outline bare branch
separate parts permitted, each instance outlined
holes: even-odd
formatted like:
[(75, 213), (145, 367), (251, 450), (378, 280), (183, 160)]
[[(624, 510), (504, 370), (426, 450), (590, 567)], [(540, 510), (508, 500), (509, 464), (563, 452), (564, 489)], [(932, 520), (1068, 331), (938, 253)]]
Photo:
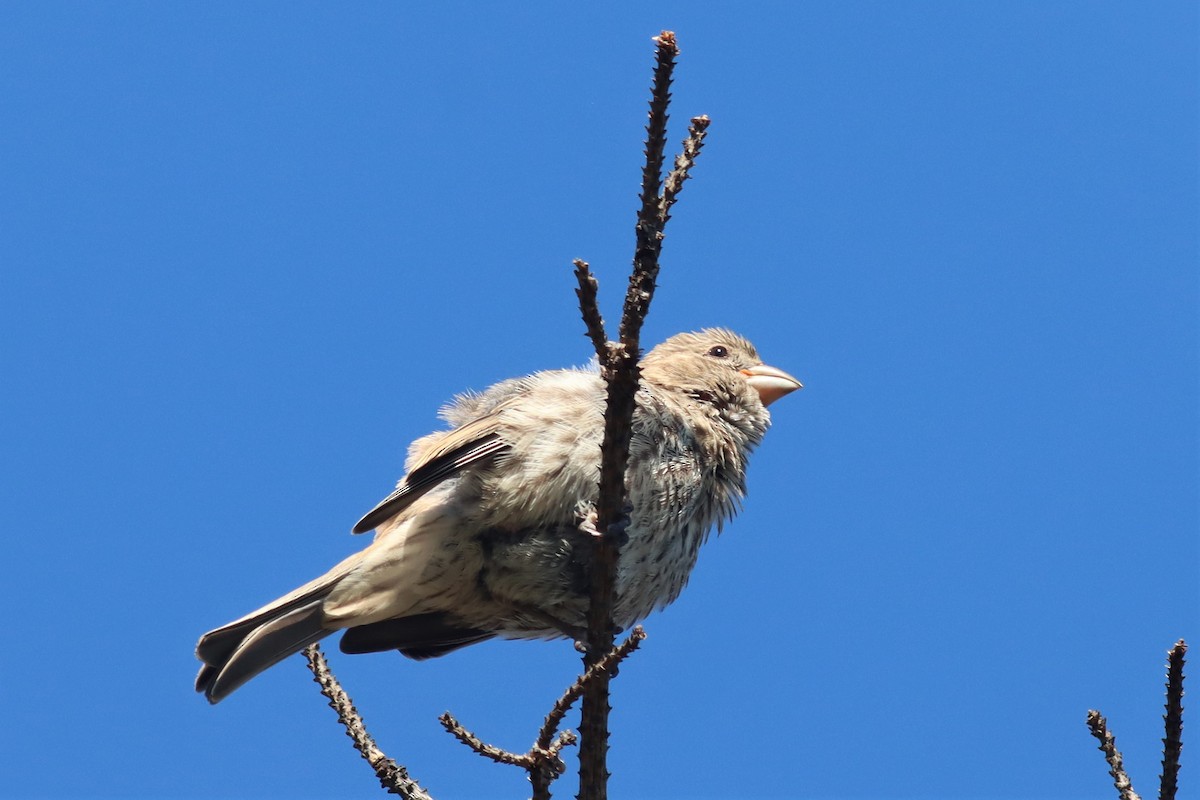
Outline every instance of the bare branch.
[(644, 629), (640, 625), (634, 627), (629, 636), (618, 646), (613, 648), (600, 660), (587, 669), (556, 702), (545, 720), (534, 747), (549, 749), (552, 747), (551, 740), (570, 708), (582, 695), (587, 684), (594, 680), (602, 673), (612, 673), (614, 667), (635, 651), (646, 637)]
[(343, 725), (355, 748), (372, 767), (382, 787), (388, 792), (410, 800), (432, 800), (431, 796), (410, 776), (405, 768), (386, 756), (367, 731), (363, 720), (354, 706), (352, 701), (333, 674), (319, 646), (313, 643), (303, 651), (309, 667), (322, 694), (329, 700), (329, 704), (337, 713), (339, 722)]
[(1180, 766), (1180, 756), (1182, 747), (1183, 675), (1187, 645), (1181, 638), (1168, 653), (1168, 665), (1165, 712), (1164, 718), (1165, 732), (1163, 743), (1163, 757), (1159, 796), (1160, 800), (1174, 800), (1177, 790), (1177, 778)]
[(559, 733), (546, 749), (549, 754), (557, 756), (564, 747), (576, 744), (578, 740), (577, 735), (572, 731), (568, 730)]
[(575, 273), (579, 286), (576, 292), (587, 333), (601, 362), (607, 359), (608, 350), (607, 337), (597, 301), (598, 283), (591, 271), (588, 263), (580, 259), (574, 259)]
[(525, 754), (518, 754), (484, 743), (474, 734), (461, 725), (449, 712), (445, 712), (438, 718), (445, 729), (473, 751), (482, 756), (498, 763), (508, 764), (524, 768), (528, 765), (529, 757)]
[(689, 128), (689, 135), (684, 139), (682, 152), (676, 157), (674, 169), (669, 173), (664, 183), (663, 193), (659, 213), (664, 225), (670, 217), (670, 208), (675, 203), (684, 183), (690, 176), (690, 170), (703, 145), (707, 130), (711, 122), (709, 116), (701, 115), (692, 119)]
[(439, 718), (445, 729), (474, 752), (495, 762), (520, 767), (528, 772), (533, 789), (533, 800), (550, 800), (550, 784), (565, 772), (566, 766), (558, 755), (562, 748), (576, 741), (575, 735), (569, 731), (562, 734), (547, 747), (541, 748), (536, 745), (524, 754), (513, 753), (485, 743), (459, 723), (450, 713), (446, 711)]
[(1089, 710), (1087, 716), (1087, 723), (1092, 735), (1100, 741), (1099, 749), (1103, 751), (1110, 768), (1110, 774), (1113, 778), (1115, 787), (1119, 794), (1120, 800), (1141, 800), (1140, 796), (1133, 790), (1130, 779), (1124, 769), (1122, 755), (1116, 748), (1114, 735), (1108, 731), (1105, 718), (1096, 710)]
[(548, 800), (550, 784), (565, 772), (565, 765), (559, 755), (562, 749), (577, 742), (577, 736), (570, 730), (554, 735), (570, 707), (582, 694), (585, 686), (605, 674), (610, 674), (616, 665), (634, 651), (645, 637), (644, 630), (638, 625), (620, 646), (612, 648), (602, 659), (582, 674), (556, 702), (547, 717), (536, 740), (528, 752), (519, 754), (485, 743), (447, 711), (438, 718), (444, 728), (474, 752), (497, 763), (508, 764), (525, 769), (534, 788), (533, 800)]
[(672, 75), (679, 49), (673, 32), (663, 31), (656, 39), (656, 64), (652, 86), (641, 196), (641, 207), (637, 217), (634, 268), (626, 298), (619, 332), (621, 341), (629, 352), (636, 354), (639, 349), (640, 329), (648, 310), (658, 272), (658, 257), (661, 250), (663, 220), (660, 212), (660, 193), (666, 141), (667, 108), (669, 103)]
[(565, 772), (566, 766), (558, 755), (563, 747), (575, 743), (577, 737), (570, 731), (564, 732), (545, 748), (536, 745), (524, 754), (513, 753), (485, 743), (459, 723), (450, 713), (446, 712), (439, 719), (445, 729), (476, 753), (496, 762), (521, 767), (527, 771), (533, 788), (533, 800), (548, 800), (551, 796), (549, 789), (551, 783)]
[(566, 771), (566, 766), (559, 755), (563, 747), (577, 743), (577, 736), (572, 731), (564, 731), (552, 742), (551, 747), (545, 750), (531, 749), (530, 756), (534, 759), (532, 765), (529, 769), (529, 778), (533, 789), (532, 800), (551, 800), (550, 784)]

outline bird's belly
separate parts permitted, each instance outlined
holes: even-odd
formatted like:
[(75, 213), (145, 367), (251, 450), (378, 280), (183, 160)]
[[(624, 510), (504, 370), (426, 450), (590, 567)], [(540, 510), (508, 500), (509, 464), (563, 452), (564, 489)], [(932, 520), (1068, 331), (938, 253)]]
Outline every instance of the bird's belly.
[(696, 530), (693, 525), (686, 525), (669, 535), (654, 531), (647, 535), (634, 531), (620, 553), (615, 620), (620, 627), (628, 627), (674, 601), (685, 586), (696, 563), (704, 531)]
[[(591, 538), (572, 525), (563, 526), (510, 533), (495, 532), (484, 538), (483, 570), (480, 582), (492, 602), (488, 620), (472, 620), (473, 624), (516, 638), (553, 638), (572, 635), (585, 629), (589, 598), (591, 550)], [(625, 629), (673, 601), (683, 589), (696, 562), (704, 532), (686, 524), (668, 537), (631, 526), (629, 538), (620, 550), (614, 622)]]

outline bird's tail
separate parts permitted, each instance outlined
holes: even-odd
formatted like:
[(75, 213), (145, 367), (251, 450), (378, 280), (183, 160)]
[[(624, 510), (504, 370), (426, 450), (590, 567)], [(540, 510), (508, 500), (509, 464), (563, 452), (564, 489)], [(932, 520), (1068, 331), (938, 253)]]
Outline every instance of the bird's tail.
[(289, 656), (335, 632), (336, 628), (326, 628), (323, 623), (323, 601), (361, 559), (361, 553), (349, 557), (324, 575), (244, 617), (207, 633), (200, 639), (195, 653), (204, 664), (196, 678), (196, 690), (204, 693), (209, 702), (216, 704), (258, 674)]

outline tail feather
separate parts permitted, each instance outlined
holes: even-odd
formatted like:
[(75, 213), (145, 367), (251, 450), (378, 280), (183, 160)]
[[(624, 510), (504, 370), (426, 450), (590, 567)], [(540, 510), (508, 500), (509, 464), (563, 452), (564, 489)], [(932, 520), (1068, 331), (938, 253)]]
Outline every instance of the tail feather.
[(286, 657), (335, 631), (322, 627), (321, 604), (334, 588), (362, 560), (361, 552), (349, 557), (324, 575), (242, 618), (207, 633), (200, 639), (195, 653), (204, 664), (196, 678), (196, 690), (204, 693), (211, 703), (216, 703), (254, 676)]
[(255, 629), (246, 637), (228, 659), (221, 665), (206, 665), (197, 677), (197, 690), (202, 691), (211, 703), (217, 703), (252, 678), (273, 665), (334, 632), (322, 625), (321, 600), (318, 599), (273, 618)]
[[(362, 561), (364, 551), (346, 559), (329, 572), (248, 615), (205, 634), (197, 644), (196, 655), (204, 663), (197, 676), (195, 687), (214, 705), (257, 675), (287, 657), (336, 632), (350, 620), (327, 622), (324, 606), (326, 600), (340, 582)], [(408, 657), (420, 660), (437, 657), (466, 646), (492, 638), (496, 633), (465, 625), (443, 612), (431, 612), (348, 627), (341, 643), (341, 649), (348, 653), (363, 653), (397, 649)]]

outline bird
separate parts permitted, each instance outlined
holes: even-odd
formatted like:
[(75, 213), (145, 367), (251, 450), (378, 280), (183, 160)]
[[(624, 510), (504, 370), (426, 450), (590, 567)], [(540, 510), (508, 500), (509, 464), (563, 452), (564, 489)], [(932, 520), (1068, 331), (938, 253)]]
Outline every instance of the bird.
[[(347, 653), (397, 651), (415, 660), (430, 659), (487, 639), (585, 639), (592, 541), (585, 523), (598, 495), (606, 385), (595, 366), (539, 372), (455, 397), (439, 414), (450, 426), (416, 440), (409, 448), (404, 478), (352, 528), (355, 534), (376, 531), (372, 542), (319, 577), (248, 615), (202, 635), (195, 650), (202, 665), (194, 687), (214, 704), (274, 664), (341, 630), (340, 650)], [(674, 601), (685, 587), (703, 542), (735, 514), (745, 494), (747, 460), (771, 424), (767, 405), (803, 386), (795, 377), (763, 363), (750, 341), (727, 329), (713, 328), (672, 336), (642, 355), (626, 476), (627, 521), (618, 558), (613, 619), (623, 629)]]

